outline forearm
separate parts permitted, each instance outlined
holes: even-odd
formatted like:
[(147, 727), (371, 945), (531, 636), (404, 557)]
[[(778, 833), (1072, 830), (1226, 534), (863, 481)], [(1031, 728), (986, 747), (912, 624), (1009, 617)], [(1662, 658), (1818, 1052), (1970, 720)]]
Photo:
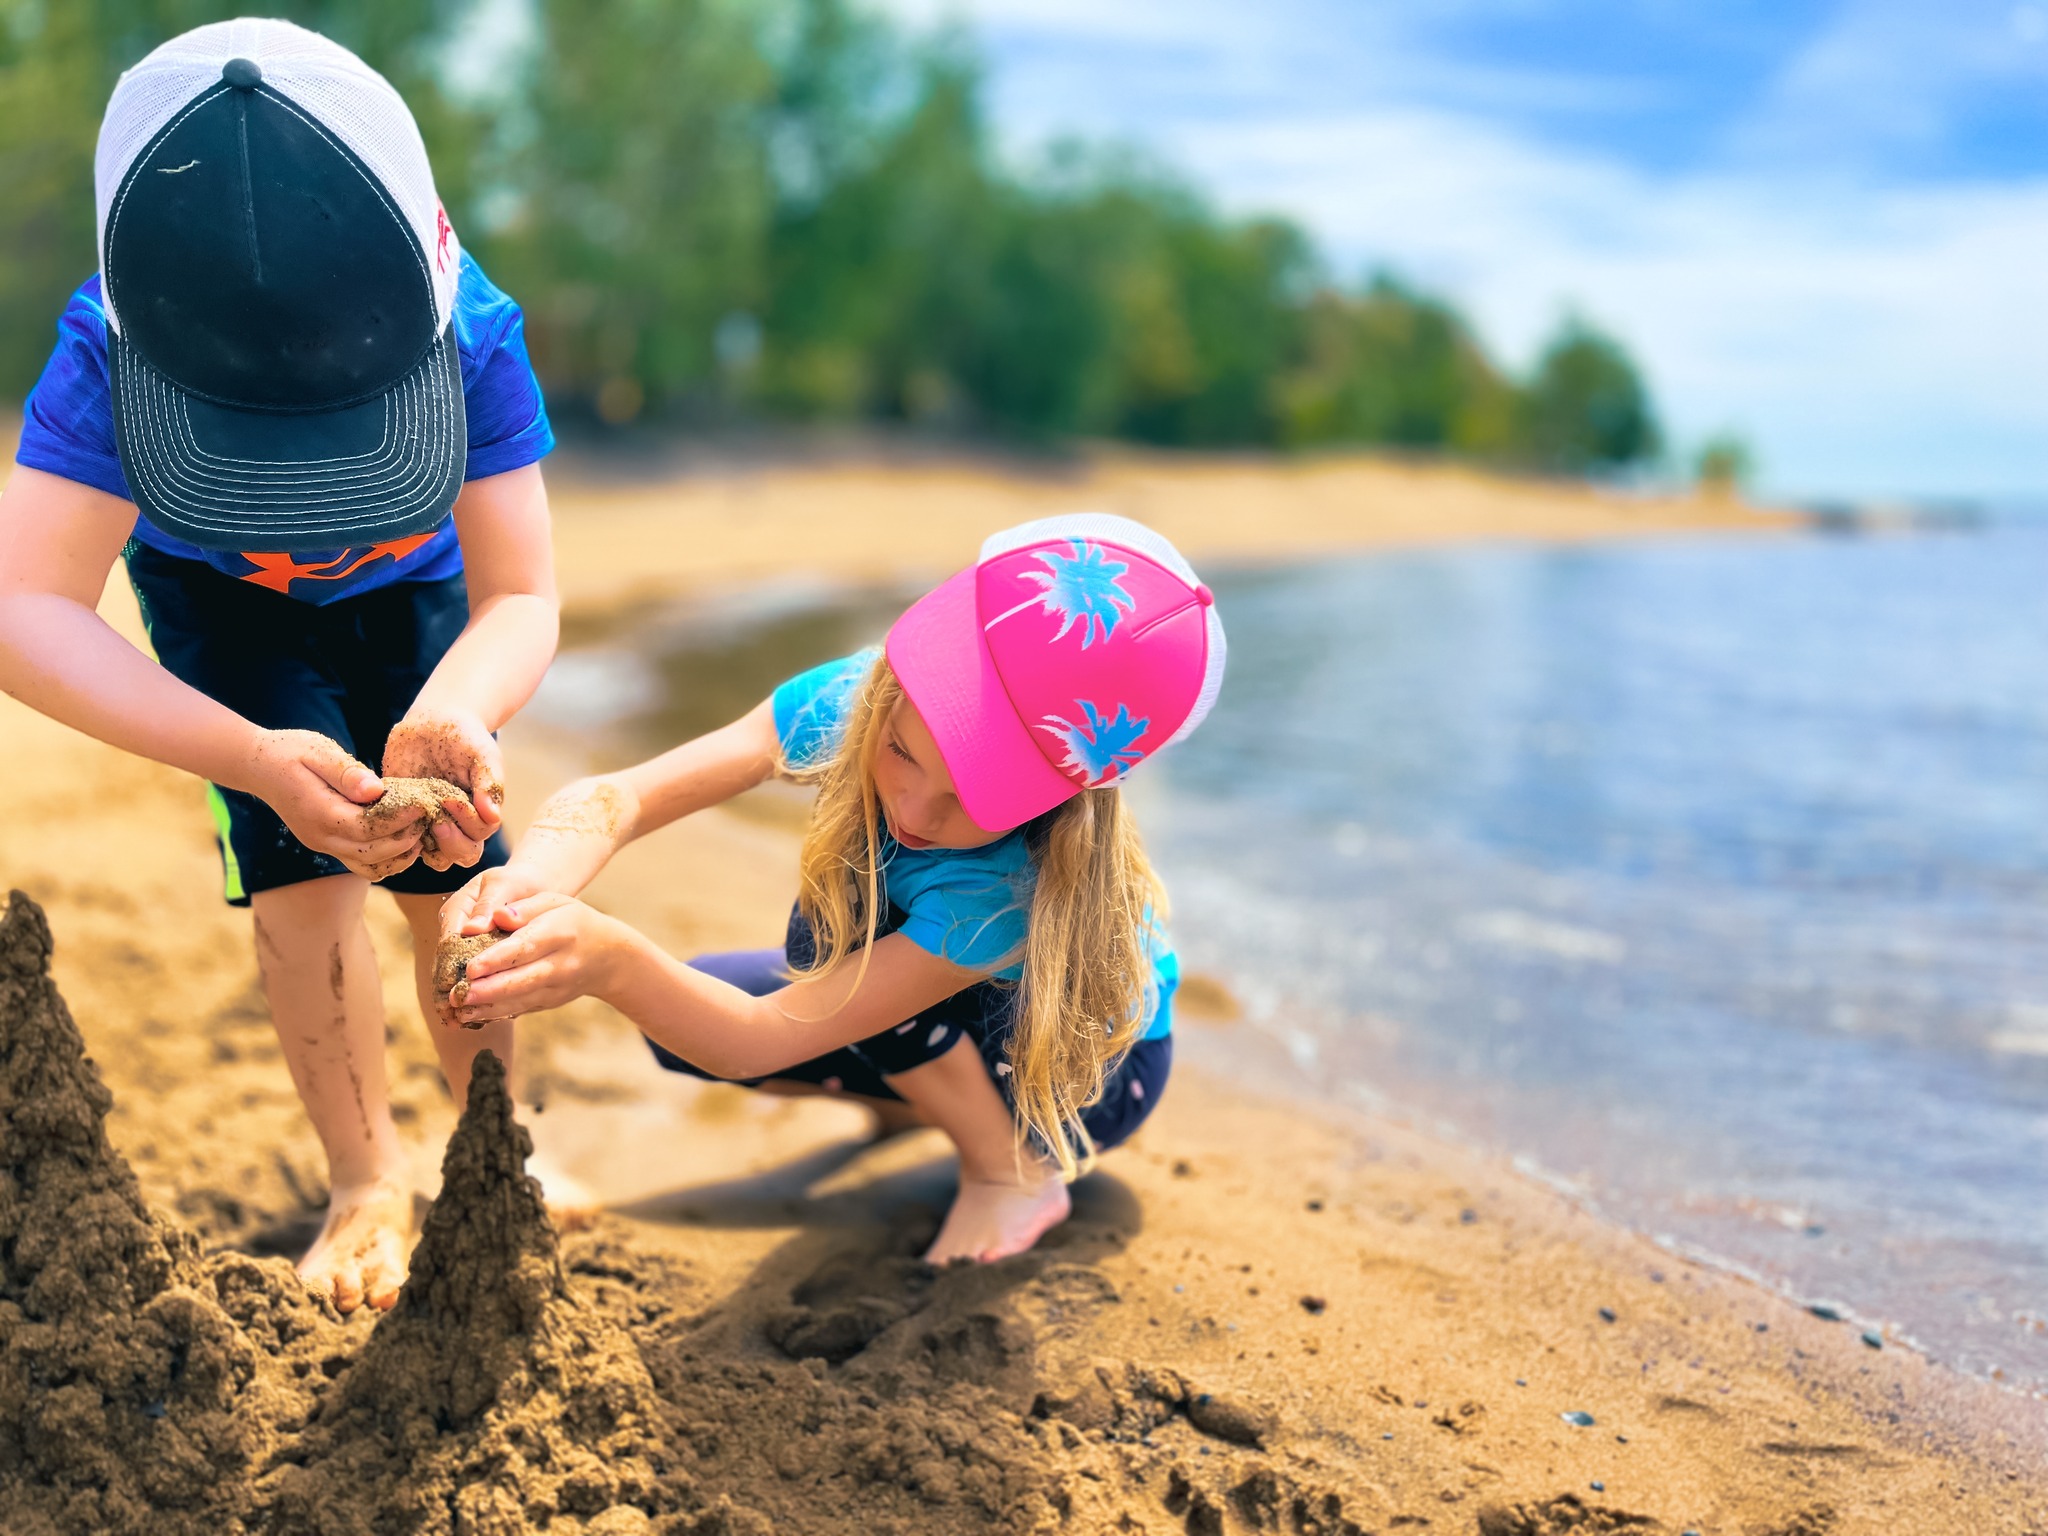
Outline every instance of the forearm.
[(841, 1043), (820, 1030), (816, 1021), (807, 1025), (790, 1017), (769, 998), (754, 997), (676, 959), (637, 931), (621, 923), (599, 997), (628, 1018), (648, 1038), (707, 1073), (732, 1080), (767, 1076)]
[(54, 593), (19, 591), (0, 597), (0, 689), (36, 711), (119, 748), (189, 771), (229, 788), (254, 789), (250, 773), (260, 730), (253, 723), (180, 681), (114, 631), (94, 611), (70, 597)]
[(520, 840), (511, 866), (528, 877), (537, 888), (575, 896), (601, 871), (617, 849), (636, 836), (638, 803), (629, 786), (610, 776), (576, 780), (548, 798)]
[(554, 655), (559, 631), (558, 603), (550, 593), (506, 592), (485, 597), (474, 610), (468, 624), (435, 668), (414, 703), (412, 714), (473, 715), (493, 732), (505, 724), (532, 696)]

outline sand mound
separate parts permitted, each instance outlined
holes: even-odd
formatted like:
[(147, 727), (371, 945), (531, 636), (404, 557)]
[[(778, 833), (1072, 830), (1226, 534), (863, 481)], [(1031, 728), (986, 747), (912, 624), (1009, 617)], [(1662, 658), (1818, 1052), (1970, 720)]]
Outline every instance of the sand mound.
[(683, 1310), (673, 1265), (604, 1233), (582, 1240), (576, 1265), (596, 1286), (590, 1297), (571, 1287), (496, 1057), (483, 1053), (398, 1305), (364, 1337), (313, 1300), (283, 1261), (200, 1256), (192, 1237), (148, 1208), (102, 1127), (110, 1100), (47, 973), (51, 939), (39, 908), (17, 896), (0, 930), (0, 1373), (0, 1507), (9, 1536), (95, 1531), (280, 1536), (399, 1532), (414, 1536), (635, 1536), (803, 1536), (854, 1529), (961, 1536), (1170, 1523), (1220, 1533), (1226, 1520), (1318, 1536), (1357, 1536), (1338, 1493), (1305, 1486), (1259, 1453), (1273, 1426), (1254, 1409), (1203, 1394), (1174, 1372), (1109, 1360), (1070, 1373), (1042, 1353), (1120, 1299), (1089, 1256), (1122, 1240), (1080, 1217), (1049, 1250), (986, 1269), (937, 1271), (913, 1258), (931, 1232), (908, 1227), (827, 1245), (699, 1315)]
[(129, 1165), (111, 1147), (103, 1126), (112, 1099), (86, 1055), (80, 1032), (47, 973), (53, 943), (42, 909), (17, 890), (0, 920), (0, 1500), (9, 1533), (235, 1530), (253, 1503), (253, 1479), (281, 1430), (304, 1412), (306, 1393), (283, 1357), (316, 1353), (327, 1321), (286, 1265), (241, 1259), (204, 1263), (193, 1237), (146, 1206)]
[(514, 1120), (503, 1067), (488, 1050), (475, 1063), (467, 1107), (445, 1155), (443, 1187), (425, 1223), (402, 1294), (319, 1411), (291, 1461), (268, 1486), (270, 1528), (280, 1532), (387, 1529), (480, 1536), (548, 1529), (563, 1515), (570, 1530), (599, 1515), (616, 1524), (677, 1508), (682, 1492), (661, 1446), (664, 1411), (634, 1343), (569, 1288), (538, 1184), (523, 1172), (531, 1138)]

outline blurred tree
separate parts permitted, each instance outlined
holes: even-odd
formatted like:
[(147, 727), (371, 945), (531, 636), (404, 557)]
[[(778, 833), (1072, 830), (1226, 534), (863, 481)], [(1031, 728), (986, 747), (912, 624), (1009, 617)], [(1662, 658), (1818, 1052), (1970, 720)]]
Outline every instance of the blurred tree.
[(1545, 470), (1578, 473), (1614, 468), (1656, 457), (1661, 447), (1661, 437), (1646, 388), (1625, 348), (1578, 317), (1568, 317), (1541, 356), (1523, 399), (1520, 449), (1526, 457)]
[(721, 320), (759, 305), (767, 190), (758, 122), (773, 83), (743, 15), (719, 0), (536, 0), (536, 33), (486, 149), (478, 180), (486, 217), (467, 238), (496, 281), (521, 299), (534, 358), (551, 390), (616, 424), (705, 388), (719, 375), (715, 340)]
[(1512, 445), (1517, 398), (1513, 385), (1499, 373), (1457, 313), (1441, 301), (1415, 293), (1383, 273), (1358, 297), (1327, 287), (1314, 295), (1307, 308), (1301, 363), (1277, 380), (1282, 442), (1302, 446), (1344, 442), (1375, 443), (1479, 455), (1496, 453)]
[(1743, 438), (1732, 432), (1724, 432), (1714, 436), (1701, 446), (1695, 460), (1695, 478), (1700, 489), (1710, 495), (1733, 496), (1745, 489), (1754, 471), (1754, 460), (1751, 449)]
[[(1524, 388), (1502, 374), (1454, 307), (1382, 274), (1361, 289), (1332, 282), (1303, 232), (1282, 220), (1222, 218), (1184, 181), (1129, 151), (1063, 144), (1027, 175), (1003, 165), (990, 142), (979, 63), (961, 33), (907, 34), (849, 0), (530, 0), (515, 12), (476, 0), (267, 0), (269, 9), (335, 36), (388, 75), (414, 108), (453, 221), (469, 246), (525, 308), (533, 357), (558, 411), (614, 424), (721, 403), (827, 420), (888, 419), (1046, 439), (1091, 434), (1177, 446), (1380, 444), (1587, 472), (1653, 457), (1659, 437), (1645, 386), (1620, 345), (1575, 319), (1554, 338)], [(91, 159), (100, 113), (117, 73), (167, 36), (242, 8), (222, 0), (0, 0), (0, 366), (0, 397), (21, 395), (42, 365), (62, 298), (93, 266)]]
[[(802, 414), (836, 418), (945, 416), (955, 404), (955, 363), (990, 300), (987, 290), (1003, 212), (1003, 191), (989, 171), (976, 75), (970, 63), (942, 43), (919, 56), (901, 73), (880, 68), (864, 81), (869, 126), (832, 151), (807, 151), (795, 159), (802, 173), (791, 177), (785, 149), (771, 242), (763, 390), (769, 401)], [(779, 143), (812, 141), (829, 116), (811, 109)], [(858, 85), (841, 81), (830, 114), (848, 111)]]

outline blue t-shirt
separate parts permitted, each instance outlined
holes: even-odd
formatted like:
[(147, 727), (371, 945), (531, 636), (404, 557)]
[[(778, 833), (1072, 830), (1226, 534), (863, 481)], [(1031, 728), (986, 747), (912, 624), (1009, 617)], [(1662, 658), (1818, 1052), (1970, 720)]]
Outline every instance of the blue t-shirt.
[[(466, 481), (502, 473), (536, 462), (554, 447), (554, 438), (524, 344), (522, 311), (463, 252), (451, 319), (460, 356), (467, 423)], [(58, 321), (58, 343), (26, 405), (16, 461), (133, 501), (119, 458), (109, 390), (107, 329), (100, 276), (94, 275), (74, 293)], [(291, 556), (202, 550), (137, 518), (133, 536), (140, 543), (170, 556), (204, 562), (230, 575), (318, 606), (402, 580), (439, 580), (462, 571), (462, 555), (451, 515), (426, 534), (378, 544)]]
[[(911, 849), (897, 842), (883, 827), (880, 878), (883, 898), (906, 915), (900, 931), (926, 952), (1009, 981), (1019, 980), (1035, 871), (1021, 828), (977, 849)], [(880, 652), (872, 648), (813, 668), (780, 684), (772, 698), (775, 723), (785, 760), (793, 768), (816, 766), (837, 752), (854, 698)], [(1171, 1033), (1171, 999), (1179, 981), (1179, 964), (1162, 924), (1155, 924), (1151, 940), (1157, 995), (1143, 1037), (1154, 1040)]]

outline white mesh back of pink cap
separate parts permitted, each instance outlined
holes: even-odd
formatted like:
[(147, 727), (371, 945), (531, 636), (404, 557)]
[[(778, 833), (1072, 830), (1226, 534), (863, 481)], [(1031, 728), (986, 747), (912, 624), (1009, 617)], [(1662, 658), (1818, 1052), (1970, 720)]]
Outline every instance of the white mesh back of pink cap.
[[(1039, 543), (1073, 539), (1110, 543), (1143, 555), (1176, 575), (1192, 588), (1202, 585), (1189, 562), (1163, 534), (1129, 518), (1102, 512), (1079, 512), (1036, 520), (992, 534), (982, 545), (978, 559), (983, 562)], [(1208, 640), (1204, 678), (1196, 700), (1186, 720), (1165, 745), (1171, 745), (1189, 735), (1209, 713), (1221, 691), (1227, 657), (1226, 639), (1218, 610), (1212, 602), (1206, 610)]]
[[(459, 248), (441, 210), (423, 142), (405, 102), (383, 77), (348, 50), (321, 35), (280, 19), (240, 19), (201, 26), (166, 41), (119, 78), (103, 118), (94, 160), (101, 259), (111, 206), (132, 162), (192, 99), (221, 84), (221, 69), (230, 59), (247, 58), (261, 67), (264, 83), (313, 119), (360, 158), (378, 180), (418, 240), (434, 280), (437, 330), (446, 325), (451, 312), (459, 267)], [(111, 294), (104, 298), (110, 323), (119, 330)]]

